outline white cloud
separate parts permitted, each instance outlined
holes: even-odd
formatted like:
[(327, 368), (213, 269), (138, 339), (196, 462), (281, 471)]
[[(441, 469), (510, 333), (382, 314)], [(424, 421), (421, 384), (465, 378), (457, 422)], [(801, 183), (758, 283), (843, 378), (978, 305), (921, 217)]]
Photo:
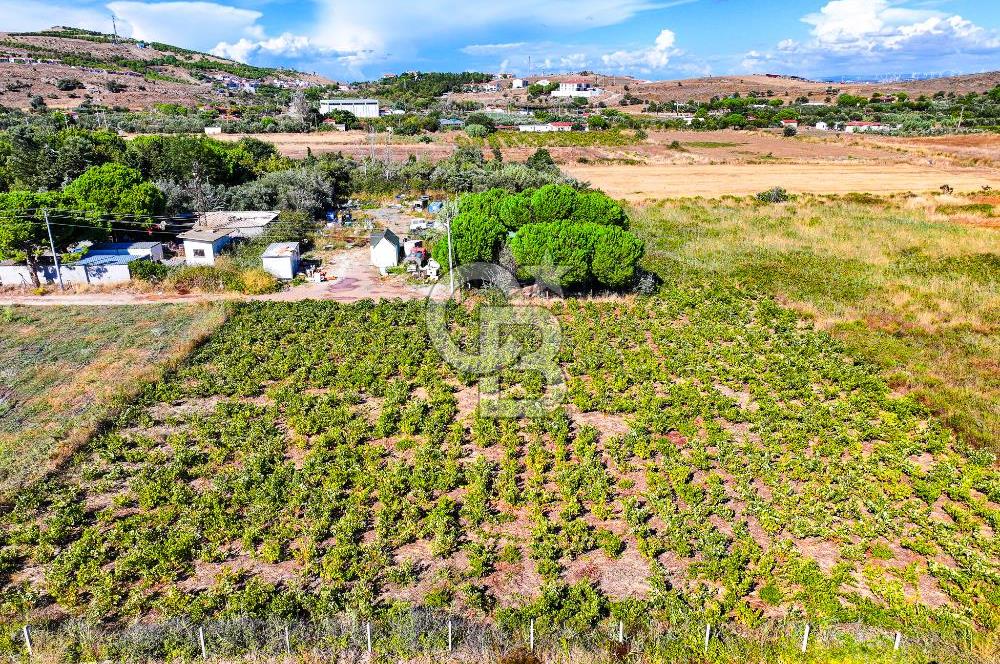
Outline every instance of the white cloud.
[(460, 52), (470, 55), (493, 55), (520, 48), (525, 47), (525, 42), (515, 42), (511, 43), (489, 44), (474, 44), (463, 47)]
[(310, 37), (292, 34), (287, 32), (275, 37), (267, 37), (257, 40), (242, 38), (235, 43), (221, 42), (211, 49), (211, 54), (240, 61), (248, 62), (260, 55), (293, 58), (304, 58), (321, 57), (333, 55), (357, 55), (341, 53), (327, 46), (317, 43)]
[(664, 69), (670, 62), (671, 57), (682, 54), (681, 50), (673, 48), (676, 38), (674, 33), (668, 29), (663, 29), (657, 37), (653, 46), (649, 48), (629, 51), (621, 50), (602, 55), (602, 60), (605, 65), (619, 69), (635, 69), (645, 73), (653, 70)]
[(416, 54), (417, 45), (465, 34), (473, 34), (506, 26), (532, 26), (539, 29), (583, 29), (605, 27), (621, 23), (644, 11), (662, 6), (662, 2), (651, 0), (621, 0), (617, 2), (602, 0), (507, 0), (503, 2), (471, 2), (467, 0), (444, 0), (359, 2), (355, 0), (320, 0), (315, 32), (311, 36), (319, 42), (340, 50), (389, 52), (398, 57)]
[(262, 12), (209, 2), (183, 1), (152, 3), (129, 1), (114, 1), (106, 6), (129, 27), (131, 35), (138, 39), (162, 42), (200, 50), (209, 50), (224, 39), (251, 38), (263, 38), (263, 30), (257, 22), (262, 16)]
[(776, 52), (746, 53), (740, 67), (745, 70), (756, 70), (765, 65), (801, 73), (882, 73), (986, 67), (1000, 55), (1000, 35), (959, 16), (931, 9), (908, 7), (902, 3), (885, 0), (831, 0), (818, 11), (804, 16), (801, 20), (810, 26), (810, 39), (802, 43), (789, 39), (778, 42)]
[(0, 15), (2, 22), (1, 30), (8, 31), (31, 31), (43, 29), (57, 25), (65, 25), (106, 32), (110, 32), (112, 28), (111, 17), (103, 10), (77, 6), (62, 6), (34, 0), (0, 0)]

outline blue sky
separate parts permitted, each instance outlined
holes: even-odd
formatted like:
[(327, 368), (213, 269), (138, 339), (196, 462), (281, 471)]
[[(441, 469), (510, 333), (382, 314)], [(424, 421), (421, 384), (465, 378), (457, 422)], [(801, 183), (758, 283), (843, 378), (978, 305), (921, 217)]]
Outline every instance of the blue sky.
[(657, 79), (774, 71), (813, 77), (963, 73), (1000, 69), (1000, 0), (985, 0), (499, 0), (245, 0), (144, 2), (136, 0), (0, 0), (0, 30), (32, 30), (60, 24), (110, 31), (112, 14), (117, 15), (122, 34), (212, 52), (255, 64), (286, 65), (344, 80), (361, 80), (403, 70), (442, 71), (475, 70), (527, 74), (529, 56), (535, 73), (587, 69)]

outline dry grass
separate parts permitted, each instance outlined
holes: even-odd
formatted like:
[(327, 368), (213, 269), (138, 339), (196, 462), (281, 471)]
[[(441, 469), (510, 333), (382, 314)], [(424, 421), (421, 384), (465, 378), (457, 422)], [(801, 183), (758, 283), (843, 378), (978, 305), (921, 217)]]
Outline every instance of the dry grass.
[(167, 367), (181, 359), (225, 320), (224, 308), (217, 304), (196, 305), (149, 305), (138, 307), (56, 307), (35, 308), (11, 307), (0, 310), (0, 320), (5, 334), (0, 339), (0, 441), (0, 495), (43, 475), (73, 454), (114, 409), (114, 404), (135, 393), (145, 383), (160, 378)]
[(968, 441), (1000, 449), (1000, 277), (1000, 230), (955, 222), (940, 210), (971, 199), (951, 196), (897, 197), (879, 200), (807, 196), (786, 204), (764, 205), (745, 199), (672, 201), (643, 206), (635, 218), (647, 241), (649, 264), (669, 280), (728, 279), (764, 289), (810, 317), (853, 350), (883, 366), (896, 390), (914, 393)]

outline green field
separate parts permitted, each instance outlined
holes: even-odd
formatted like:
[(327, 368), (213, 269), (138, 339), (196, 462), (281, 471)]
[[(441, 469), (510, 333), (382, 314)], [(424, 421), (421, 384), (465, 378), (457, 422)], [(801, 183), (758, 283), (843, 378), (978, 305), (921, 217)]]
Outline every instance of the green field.
[(967, 443), (1000, 450), (1000, 229), (960, 223), (951, 215), (970, 206), (900, 197), (882, 200), (864, 194), (841, 197), (802, 197), (787, 203), (766, 205), (747, 199), (665, 201), (640, 209), (632, 224), (647, 242), (647, 265), (671, 283), (701, 283), (707, 280), (737, 285), (776, 296), (837, 338), (854, 354), (880, 367), (891, 387), (927, 405)]
[[(814, 624), (818, 635), (847, 624), (906, 634), (907, 644), (952, 643), (938, 650), (906, 645), (908, 659), (971, 661), (992, 652), (991, 634), (1000, 623), (1000, 539), (1000, 473), (990, 452), (970, 450), (912, 397), (894, 395), (872, 366), (774, 301), (730, 286), (686, 284), (651, 299), (559, 303), (551, 308), (563, 329), (559, 361), (567, 378), (568, 402), (537, 419), (495, 420), (475, 408), (475, 380), (443, 363), (428, 338), (420, 302), (245, 304), (184, 364), (147, 388), (60, 475), (23, 492), (3, 510), (0, 620), (11, 626), (62, 616), (114, 626), (182, 619), (194, 623), (245, 618), (312, 622), (343, 615), (390, 622), (413, 605), (495, 623), (509, 634), (525, 634), (532, 619), (541, 640), (609, 634), (620, 618), (630, 634), (693, 623), (696, 636), (672, 642), (670, 659), (700, 659), (699, 628), (708, 621), (734, 637), (711, 658), (741, 660), (732, 649), (746, 637), (761, 661), (794, 660), (794, 638), (780, 648), (757, 636), (782, 625)], [(890, 639), (875, 643), (831, 642), (822, 647), (851, 661), (893, 660)], [(501, 381), (516, 395), (540, 394), (537, 375), (505, 371)], [(453, 310), (452, 330), (461, 338), (477, 332), (476, 310)], [(156, 644), (155, 655), (197, 654), (193, 641)], [(108, 656), (98, 643), (86, 659)], [(4, 648), (21, 652), (12, 636)]]

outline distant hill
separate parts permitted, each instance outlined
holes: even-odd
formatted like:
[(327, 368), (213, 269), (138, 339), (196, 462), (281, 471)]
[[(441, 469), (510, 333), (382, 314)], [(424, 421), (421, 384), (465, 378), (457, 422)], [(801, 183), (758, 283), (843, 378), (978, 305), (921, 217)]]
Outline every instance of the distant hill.
[(643, 99), (657, 102), (670, 101), (704, 100), (716, 96), (723, 97), (738, 93), (744, 96), (752, 92), (763, 95), (794, 99), (801, 96), (811, 97), (821, 102), (825, 97), (843, 93), (868, 96), (876, 92), (887, 93), (903, 91), (913, 96), (926, 95), (930, 96), (940, 91), (947, 93), (966, 94), (970, 92), (982, 93), (1000, 85), (1000, 71), (966, 75), (886, 83), (838, 83), (813, 81), (798, 77), (759, 74), (755, 75), (709, 77), (649, 82), (631, 85), (630, 92)]
[(0, 105), (26, 109), (34, 96), (42, 96), (48, 106), (55, 108), (73, 108), (89, 97), (93, 103), (135, 109), (146, 109), (157, 103), (210, 104), (257, 89), (262, 93), (334, 83), (325, 77), (284, 69), (257, 67), (195, 51), (156, 42), (146, 43), (138, 40), (73, 28), (56, 27), (45, 31), (30, 33), (0, 33)]

